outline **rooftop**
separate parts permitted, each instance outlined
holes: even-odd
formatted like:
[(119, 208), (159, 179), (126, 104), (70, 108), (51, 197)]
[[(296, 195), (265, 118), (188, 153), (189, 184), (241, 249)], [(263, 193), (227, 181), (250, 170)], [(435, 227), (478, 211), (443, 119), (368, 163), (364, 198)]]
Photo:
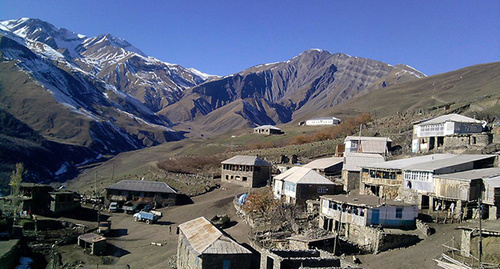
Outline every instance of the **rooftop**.
[(448, 122), (453, 122), (474, 123), (483, 123), (483, 122), (472, 118), (457, 114), (446, 114), (448, 115), (443, 115), (438, 117), (427, 120), (425, 120), (417, 124), (417, 125), (421, 125), (438, 124)]
[(202, 254), (251, 254), (250, 251), (225, 235), (214, 226), (204, 217), (200, 217), (181, 224), (179, 226), (180, 231), (184, 234), (190, 245), (197, 253)]
[(483, 179), (485, 183), (486, 183), (494, 188), (500, 188), (500, 176), (497, 176), (493, 177), (485, 178)]
[(89, 243), (93, 243), (101, 241), (106, 240), (106, 238), (100, 235), (93, 233), (86, 233), (88, 234), (83, 234), (79, 236), (80, 239), (84, 241)]
[(275, 126), (271, 125), (264, 125), (256, 127), (253, 129), (268, 129), (281, 130), (281, 129)]
[(176, 193), (176, 191), (169, 186), (163, 182), (147, 181), (127, 180), (123, 180), (119, 182), (110, 186), (106, 187), (106, 189), (117, 190), (135, 191), (140, 192), (146, 192), (167, 193)]
[(321, 196), (321, 198), (337, 202), (342, 203), (359, 206), (368, 207), (378, 207), (386, 205), (393, 206), (413, 206), (413, 205), (405, 203), (404, 202), (381, 198), (377, 196), (369, 195), (352, 194), (348, 195), (343, 194), (339, 195), (327, 195)]
[(328, 158), (323, 158), (315, 160), (314, 160), (303, 166), (304, 167), (315, 169), (325, 169), (331, 166), (336, 165), (343, 162), (343, 158), (341, 157), (330, 157)]
[(274, 177), (277, 180), (281, 180), (298, 184), (324, 184), (335, 185), (337, 184), (329, 180), (323, 176), (319, 174), (310, 168), (302, 167), (294, 167)]
[(332, 116), (333, 117), (323, 117), (308, 119), (311, 120), (332, 120), (330, 119), (337, 120), (341, 120), (337, 118)]
[(469, 181), (475, 179), (491, 178), (498, 177), (500, 180), (500, 168), (485, 168), (483, 169), (477, 169), (466, 171), (454, 173), (446, 174), (439, 175), (434, 177), (436, 177), (450, 179), (454, 179), (458, 180)]
[(345, 162), (343, 168), (344, 170), (351, 171), (360, 171), (362, 166), (385, 162), (385, 160), (383, 156), (379, 154), (359, 153), (346, 153), (344, 159), (345, 157)]
[(349, 141), (353, 140), (360, 141), (377, 141), (392, 142), (392, 140), (388, 137), (373, 137), (355, 136), (347, 136), (344, 141)]
[(453, 166), (495, 157), (495, 155), (468, 155), (464, 154), (460, 155), (452, 154), (431, 154), (433, 155), (428, 155), (404, 159), (389, 161), (381, 163), (375, 163), (363, 165), (363, 167), (370, 168), (389, 169), (408, 170), (412, 170), (433, 172), (439, 169)]
[(235, 164), (242, 165), (261, 166), (271, 166), (271, 164), (270, 164), (259, 157), (257, 156), (238, 155), (223, 161), (222, 164)]

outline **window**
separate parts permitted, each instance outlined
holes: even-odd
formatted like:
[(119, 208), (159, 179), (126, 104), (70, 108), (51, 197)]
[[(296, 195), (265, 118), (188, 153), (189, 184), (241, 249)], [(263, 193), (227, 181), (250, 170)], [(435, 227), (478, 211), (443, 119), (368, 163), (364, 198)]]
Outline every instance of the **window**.
[(403, 208), (401, 208), (397, 207), (396, 210), (396, 218), (402, 219), (400, 218), (402, 218), (402, 214)]
[(223, 260), (223, 269), (230, 269), (231, 267), (231, 261), (229, 260)]
[(243, 177), (242, 180), (243, 181), (247, 181), (247, 177)]

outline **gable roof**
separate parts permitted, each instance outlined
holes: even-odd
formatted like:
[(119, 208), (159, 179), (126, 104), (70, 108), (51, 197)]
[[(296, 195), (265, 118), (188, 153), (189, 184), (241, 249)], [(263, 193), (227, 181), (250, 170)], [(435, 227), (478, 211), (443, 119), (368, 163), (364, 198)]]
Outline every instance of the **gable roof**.
[(500, 176), (494, 176), (496, 177), (484, 178), (483, 180), (484, 182), (494, 188), (500, 188)]
[(222, 164), (237, 164), (242, 165), (261, 166), (270, 166), (272, 165), (268, 163), (260, 158), (261, 157), (255, 156), (238, 155), (223, 161)]
[(330, 157), (328, 158), (323, 158), (314, 160), (303, 166), (303, 167), (315, 169), (325, 169), (332, 166), (336, 165), (343, 162), (343, 157)]
[(431, 154), (433, 155), (428, 155), (404, 159), (390, 161), (382, 163), (378, 163), (363, 165), (363, 167), (372, 168), (390, 169), (409, 170), (425, 171), (432, 172), (439, 169), (457, 165), (472, 162), (486, 159), (495, 157), (495, 155), (469, 155), (463, 154), (459, 155), (453, 154)]
[(263, 125), (261, 126), (256, 127), (253, 129), (269, 129), (280, 130), (281, 132), (281, 129), (275, 126), (271, 125)]
[(326, 178), (310, 168), (302, 167), (294, 167), (274, 177), (274, 179), (297, 184), (320, 184), (337, 185)]
[(119, 190), (132, 191), (145, 192), (168, 193), (177, 193), (176, 191), (164, 182), (147, 181), (129, 180), (123, 180), (119, 182), (105, 188), (105, 189), (110, 190)]
[(251, 251), (240, 245), (229, 237), (225, 235), (214, 226), (204, 217), (200, 217), (181, 224), (180, 223), (179, 228), (186, 238), (191, 247), (200, 255), (203, 254), (251, 254)]
[(343, 166), (343, 170), (352, 171), (361, 171), (361, 167), (363, 166), (372, 164), (377, 163), (381, 163), (385, 162), (385, 160), (383, 156), (379, 154), (359, 153), (346, 153), (344, 159), (345, 157), (345, 161)]
[(454, 122), (473, 123), (477, 123), (482, 124), (483, 122), (472, 118), (457, 114), (449, 114), (440, 116), (427, 120), (423, 121), (415, 125), (421, 125), (438, 124), (448, 122)]

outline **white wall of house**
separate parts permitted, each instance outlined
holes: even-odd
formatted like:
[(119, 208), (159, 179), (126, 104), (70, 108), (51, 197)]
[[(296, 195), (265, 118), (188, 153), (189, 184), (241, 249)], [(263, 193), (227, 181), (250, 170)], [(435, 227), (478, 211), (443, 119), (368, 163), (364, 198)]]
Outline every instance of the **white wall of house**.
[(430, 192), (434, 192), (434, 184), (433, 173), (425, 171), (418, 171), (405, 170), (403, 173), (403, 187), (406, 189), (410, 189), (414, 191), (425, 193)]
[(281, 199), (284, 190), (283, 189), (283, 181), (279, 180), (275, 180), (274, 183), (274, 187), (273, 191), (274, 193), (274, 197), (278, 199)]
[(284, 182), (284, 192), (283, 192), (285, 196), (288, 196), (292, 198), (296, 198), (296, 194), (297, 186), (295, 183), (288, 182)]
[(330, 125), (339, 124), (340, 122), (341, 121), (335, 118), (321, 118), (319, 119), (314, 119), (306, 120), (306, 125), (310, 126), (325, 125)]

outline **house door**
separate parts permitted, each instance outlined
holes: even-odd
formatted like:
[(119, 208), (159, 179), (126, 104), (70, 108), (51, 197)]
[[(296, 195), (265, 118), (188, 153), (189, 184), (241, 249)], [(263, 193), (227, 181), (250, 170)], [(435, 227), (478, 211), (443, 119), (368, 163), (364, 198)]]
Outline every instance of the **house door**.
[(371, 223), (376, 225), (379, 224), (379, 209), (373, 209), (372, 212), (372, 221)]
[(422, 195), (421, 198), (421, 209), (429, 209), (429, 196), (425, 195)]

